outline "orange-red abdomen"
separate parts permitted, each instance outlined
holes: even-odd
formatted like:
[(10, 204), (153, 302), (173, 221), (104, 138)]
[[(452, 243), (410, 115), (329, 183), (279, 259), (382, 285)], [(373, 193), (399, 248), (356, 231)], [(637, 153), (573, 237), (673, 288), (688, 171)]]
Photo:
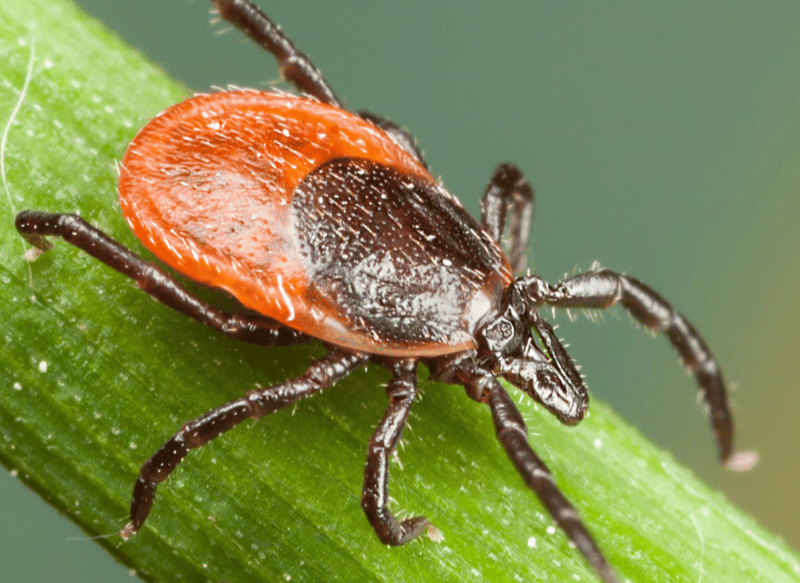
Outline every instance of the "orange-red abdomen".
[[(378, 170), (410, 181), (453, 204), (452, 197), (440, 189), (425, 168), (383, 131), (352, 113), (308, 99), (285, 94), (247, 90), (198, 95), (166, 110), (137, 134), (125, 154), (120, 172), (119, 191), (121, 208), (134, 234), (160, 259), (192, 280), (226, 290), (245, 306), (318, 338), (357, 350), (389, 354), (454, 352), (474, 345), (470, 328), (482, 314), (483, 299), (447, 297), (436, 301), (465, 303), (455, 307), (473, 311), (466, 322), (457, 321), (452, 331), (433, 338), (379, 337), (359, 324), (358, 308), (340, 314), (327, 279), (331, 272), (311, 266), (306, 243), (314, 233), (298, 232), (299, 219), (313, 232), (329, 227), (338, 242), (374, 219), (374, 213), (397, 213), (394, 207), (362, 205), (358, 197), (352, 207), (370, 208), (371, 216), (344, 214), (335, 218), (329, 213), (309, 221), (305, 209), (297, 209), (296, 190), (312, 173), (336, 160), (368, 160)], [(499, 247), (492, 268), (500, 273), (467, 291), (494, 294), (512, 279)], [(342, 176), (322, 173), (322, 185), (342, 180)], [(305, 191), (302, 204), (317, 205), (316, 196)], [(448, 286), (464, 287), (463, 283), (441, 273)], [(350, 262), (345, 280), (363, 265)], [(350, 245), (364, 245), (364, 237), (347, 238)], [(336, 185), (326, 194), (334, 201), (340, 196)], [(360, 262), (375, 260), (375, 256), (360, 254)], [(414, 218), (399, 231), (414, 229)], [(362, 168), (348, 168), (342, 171), (361, 173)], [(309, 283), (310, 268), (315, 279)], [(357, 196), (369, 198), (369, 192)]]

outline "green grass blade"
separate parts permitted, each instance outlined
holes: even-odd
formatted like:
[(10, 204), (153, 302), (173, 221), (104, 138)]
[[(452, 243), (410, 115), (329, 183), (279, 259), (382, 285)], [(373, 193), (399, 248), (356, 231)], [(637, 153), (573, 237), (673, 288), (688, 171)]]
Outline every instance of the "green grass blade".
[[(125, 524), (130, 494), (140, 464), (186, 420), (239, 395), (256, 384), (263, 386), (299, 373), (322, 349), (259, 349), (230, 341), (150, 300), (125, 279), (62, 242), (32, 265), (22, 260), (25, 247), (13, 228), (13, 214), (25, 208), (79, 213), (127, 246), (143, 252), (121, 218), (115, 192), (115, 166), (137, 129), (165, 107), (189, 95), (187, 90), (171, 81), (70, 4), (49, 0), (13, 0), (0, 3), (0, 118), (6, 133), (0, 203), (0, 461), (47, 501), (90, 535), (114, 533)], [(393, 550), (379, 545), (358, 504), (367, 441), (386, 404), (384, 371), (370, 366), (321, 396), (237, 430), (191, 455), (161, 488), (151, 517), (142, 532), (124, 544), (115, 536), (98, 541), (116, 558), (151, 581), (593, 581), (593, 574), (517, 476), (495, 440), (488, 410), (468, 400), (459, 388), (422, 382), (422, 399), (415, 407), (399, 461), (393, 462), (391, 490), (397, 512), (426, 514), (445, 536), (438, 544), (426, 538)], [(530, 424), (530, 439), (623, 579), (655, 582), (738, 581), (800, 581), (800, 563), (796, 554), (649, 443), (601, 404), (593, 403), (591, 416), (575, 429), (566, 428), (524, 399), (519, 405)], [(35, 36), (35, 58), (24, 99), (20, 99)]]

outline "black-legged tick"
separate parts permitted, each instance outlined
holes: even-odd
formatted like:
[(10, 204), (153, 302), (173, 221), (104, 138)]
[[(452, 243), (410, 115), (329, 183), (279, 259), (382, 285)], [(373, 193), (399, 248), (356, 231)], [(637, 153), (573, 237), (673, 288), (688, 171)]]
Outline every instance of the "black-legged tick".
[[(45, 236), (58, 236), (129, 277), (157, 300), (237, 340), (267, 346), (322, 340), (328, 352), (298, 377), (264, 389), (254, 390), (187, 423), (142, 466), (123, 538), (140, 530), (150, 511), (158, 484), (165, 480), (191, 449), (201, 446), (247, 419), (261, 417), (335, 384), (367, 361), (378, 363), (392, 374), (387, 390), (391, 402), (369, 443), (361, 505), (381, 542), (396, 546), (416, 538), (427, 526), (423, 516), (398, 521), (388, 509), (388, 459), (398, 442), (417, 391), (417, 364), (423, 362), (437, 380), (463, 385), (469, 397), (490, 407), (498, 438), (524, 480), (604, 581), (616, 581), (615, 575), (582, 522), (528, 442), (526, 426), (498, 377), (509, 381), (570, 426), (579, 422), (589, 407), (585, 384), (551, 326), (537, 313), (540, 307), (604, 309), (618, 302), (648, 329), (666, 334), (703, 390), (722, 463), (741, 465), (748, 459), (732, 455), (734, 430), (722, 373), (710, 350), (691, 325), (652, 289), (633, 278), (606, 270), (590, 271), (552, 286), (535, 275), (523, 275), (534, 193), (517, 167), (502, 163), (488, 182), (480, 224), (432, 176), (412, 136), (381, 116), (346, 111), (319, 71), (260, 10), (247, 0), (216, 0), (219, 14), (277, 57), (283, 76), (308, 97), (242, 89), (195, 96), (170, 108), (138, 132), (120, 165), (119, 200), (126, 219), (137, 238), (162, 261), (192, 280), (228, 291), (252, 312), (225, 313), (201, 301), (155, 265), (146, 262), (76, 215), (24, 211), (17, 216), (16, 227), (41, 252), (50, 248)], [(508, 240), (508, 259), (499, 244), (504, 235)]]

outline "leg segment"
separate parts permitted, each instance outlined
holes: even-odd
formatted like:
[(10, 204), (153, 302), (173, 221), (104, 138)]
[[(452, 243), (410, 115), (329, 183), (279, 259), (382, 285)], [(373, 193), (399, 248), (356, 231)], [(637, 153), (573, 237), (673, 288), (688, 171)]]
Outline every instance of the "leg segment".
[(327, 356), (312, 363), (305, 373), (294, 379), (266, 388), (251, 391), (244, 396), (215, 409), (186, 424), (149, 459), (142, 466), (133, 494), (130, 512), (130, 521), (121, 532), (122, 539), (126, 539), (140, 529), (150, 512), (158, 484), (165, 480), (191, 450), (202, 446), (248, 419), (257, 419), (320, 391), (330, 386), (349, 375), (356, 368), (367, 360), (366, 356), (335, 352), (331, 351)]
[(480, 369), (469, 359), (464, 359), (459, 363), (453, 363), (453, 381), (463, 384), (469, 396), (479, 402), (485, 403), (490, 407), (497, 437), (525, 483), (539, 498), (560, 527), (574, 543), (600, 578), (606, 583), (617, 583), (616, 577), (591, 536), (581, 521), (575, 509), (558, 489), (550, 472), (528, 443), (526, 426), (519, 411), (507, 393), (490, 372)]
[(416, 140), (408, 131), (395, 123), (375, 114), (365, 111), (359, 111), (358, 116), (372, 123), (389, 135), (409, 153), (413, 156), (422, 164), (425, 169), (429, 169), (428, 165), (421, 151), (418, 147)]
[(705, 402), (709, 405), (711, 423), (718, 447), (720, 460), (724, 462), (733, 461), (734, 426), (728, 404), (726, 386), (721, 370), (711, 351), (692, 325), (656, 292), (636, 279), (606, 270), (581, 274), (552, 287), (536, 277), (525, 278), (522, 283), (534, 303), (542, 303), (561, 308), (574, 307), (604, 309), (619, 303), (647, 328), (666, 335), (681, 357), (685, 366), (694, 373), (697, 383), (703, 390)]
[(235, 26), (260, 46), (276, 57), (283, 77), (294, 85), (297, 89), (310, 95), (322, 102), (339, 107), (343, 106), (322, 74), (305, 54), (299, 51), (281, 30), (256, 6), (248, 0), (211, 0), (221, 17)]
[(235, 339), (254, 344), (265, 345), (289, 345), (307, 341), (309, 337), (267, 317), (242, 313), (229, 314), (216, 309), (194, 296), (156, 266), (145, 261), (76, 215), (23, 211), (17, 215), (15, 225), (18, 231), (41, 253), (52, 248), (45, 236), (56, 236), (77, 247), (124, 275), (134, 280), (138, 286), (159, 301), (174, 309)]
[(365, 476), (362, 494), (362, 507), (381, 542), (393, 546), (404, 544), (420, 535), (429, 523), (424, 516), (413, 517), (399, 522), (387, 508), (388, 499), (389, 457), (396, 447), (409, 414), (417, 391), (416, 361), (410, 360), (395, 361), (391, 366), (393, 377), (386, 390), (391, 402), (385, 414), (369, 442), (369, 447), (365, 470)]
[[(488, 184), (482, 200), (482, 224), (497, 242), (501, 243), (507, 228), (509, 262), (513, 272), (518, 275), (525, 269), (528, 241), (531, 225), (533, 209), (534, 193), (529, 183), (516, 166), (509, 164), (501, 164), (495, 171)], [(509, 212), (511, 216), (510, 226), (505, 223)]]

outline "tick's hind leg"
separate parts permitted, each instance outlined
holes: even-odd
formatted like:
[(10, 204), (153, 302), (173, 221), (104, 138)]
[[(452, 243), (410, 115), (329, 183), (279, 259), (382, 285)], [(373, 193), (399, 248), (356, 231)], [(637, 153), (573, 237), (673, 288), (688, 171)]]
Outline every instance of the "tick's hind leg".
[[(526, 267), (526, 258), (533, 211), (534, 193), (529, 183), (517, 167), (511, 164), (501, 164), (494, 172), (486, 188), (482, 201), (482, 224), (499, 244), (503, 244), (503, 238), (507, 238), (507, 252), (513, 273), (520, 276)], [(506, 223), (510, 218), (510, 224)]]
[(367, 360), (366, 356), (330, 351), (328, 355), (312, 363), (306, 372), (294, 379), (267, 388), (250, 391), (244, 396), (219, 407), (187, 423), (148, 460), (142, 465), (139, 477), (135, 485), (130, 510), (130, 521), (121, 532), (122, 539), (126, 539), (140, 529), (150, 512), (158, 484), (165, 480), (191, 450), (202, 446), (246, 420), (259, 418), (327, 388), (350, 374), (354, 369)]
[(283, 77), (300, 90), (324, 103), (340, 107), (342, 104), (324, 78), (321, 72), (316, 68), (307, 55), (299, 51), (284, 33), (256, 6), (248, 0), (212, 0), (220, 16), (235, 26), (260, 46), (276, 57)]
[(26, 211), (17, 214), (15, 227), (40, 254), (52, 248), (45, 236), (56, 236), (75, 246), (119, 272), (135, 281), (138, 286), (159, 301), (174, 309), (235, 339), (259, 345), (289, 345), (307, 341), (309, 337), (272, 319), (254, 314), (240, 313), (225, 313), (200, 300), (156, 266), (144, 260), (77, 215)]
[(389, 457), (396, 447), (404, 427), (417, 391), (416, 360), (402, 360), (392, 363), (391, 368), (393, 376), (387, 387), (387, 393), (391, 401), (384, 416), (370, 440), (365, 470), (365, 476), (362, 494), (362, 507), (380, 540), (385, 544), (394, 546), (403, 544), (415, 538), (423, 532), (428, 523), (425, 517), (419, 516), (400, 521), (388, 510), (388, 493)]

